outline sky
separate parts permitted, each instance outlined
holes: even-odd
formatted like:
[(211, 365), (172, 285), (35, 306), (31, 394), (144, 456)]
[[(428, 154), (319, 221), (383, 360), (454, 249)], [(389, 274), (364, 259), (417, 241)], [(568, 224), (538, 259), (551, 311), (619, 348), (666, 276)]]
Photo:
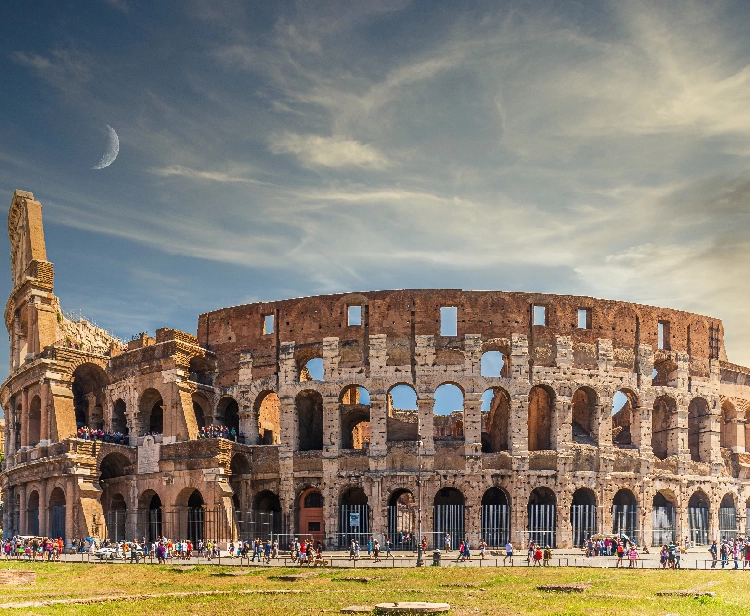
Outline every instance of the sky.
[[(578, 294), (682, 309), (723, 319), (729, 361), (750, 366), (750, 329), (748, 323), (750, 248), (750, 2), (345, 2), (138, 2), (131, 0), (0, 2), (0, 198), (9, 206), (14, 189), (30, 190), (43, 205), (48, 257), (56, 266), (55, 290), (65, 309), (79, 312), (123, 339), (164, 326), (195, 332), (199, 313), (227, 306), (316, 294), (395, 288), (457, 288)], [(109, 167), (93, 170), (107, 149), (109, 124), (120, 138), (119, 155)], [(11, 292), (10, 262), (0, 269), (0, 296)], [(0, 252), (10, 254), (5, 235)]]

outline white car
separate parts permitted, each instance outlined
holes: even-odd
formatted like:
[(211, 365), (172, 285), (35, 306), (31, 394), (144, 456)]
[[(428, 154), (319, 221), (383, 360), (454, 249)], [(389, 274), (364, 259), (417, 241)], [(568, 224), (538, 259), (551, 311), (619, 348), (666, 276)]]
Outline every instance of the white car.
[(113, 560), (117, 558), (122, 558), (123, 556), (122, 552), (112, 547), (104, 547), (95, 551), (94, 554), (98, 559), (103, 560)]

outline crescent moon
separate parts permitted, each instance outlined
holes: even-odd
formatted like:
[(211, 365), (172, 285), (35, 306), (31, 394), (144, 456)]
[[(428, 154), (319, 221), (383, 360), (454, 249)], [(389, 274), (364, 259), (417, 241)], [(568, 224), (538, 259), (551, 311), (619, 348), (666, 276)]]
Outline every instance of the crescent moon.
[(107, 125), (107, 127), (109, 134), (109, 142), (108, 149), (102, 157), (98, 164), (93, 167), (93, 169), (102, 169), (112, 164), (116, 158), (119, 152), (119, 139), (117, 133), (111, 126)]

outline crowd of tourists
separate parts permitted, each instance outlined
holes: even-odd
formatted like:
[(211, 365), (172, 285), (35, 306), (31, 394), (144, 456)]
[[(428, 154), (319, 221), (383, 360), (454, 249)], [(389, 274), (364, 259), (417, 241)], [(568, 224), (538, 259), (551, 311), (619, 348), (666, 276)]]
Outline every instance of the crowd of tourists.
[(83, 426), (77, 430), (77, 438), (85, 440), (100, 441), (108, 443), (123, 444), (128, 444), (128, 436), (125, 434), (118, 431), (107, 430), (107, 431), (100, 429)]
[(245, 438), (244, 433), (239, 432), (233, 427), (230, 429), (229, 427), (216, 424), (211, 424), (211, 425), (199, 428), (198, 438), (223, 438), (237, 442), (244, 443)]
[(64, 548), (64, 542), (62, 538), (36, 537), (27, 537), (15, 536), (5, 540), (1, 543), (2, 547), (2, 552), (6, 560), (16, 559), (49, 561), (59, 561), (59, 557)]
[(324, 547), (322, 541), (318, 540), (315, 544), (310, 540), (300, 540), (296, 538), (289, 545), (292, 561), (300, 565), (315, 566), (325, 564), (323, 556)]

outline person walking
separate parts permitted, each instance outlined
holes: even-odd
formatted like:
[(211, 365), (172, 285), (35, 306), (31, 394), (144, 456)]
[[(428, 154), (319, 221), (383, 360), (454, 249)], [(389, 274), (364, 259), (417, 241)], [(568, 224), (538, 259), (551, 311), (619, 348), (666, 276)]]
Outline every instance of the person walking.
[(713, 569), (716, 568), (718, 554), (718, 550), (716, 541), (715, 539), (709, 549), (709, 553), (711, 554), (712, 560), (711, 568)]
[(513, 546), (510, 540), (507, 541), (505, 548), (506, 554), (503, 560), (504, 565), (509, 558), (511, 566), (513, 565)]

